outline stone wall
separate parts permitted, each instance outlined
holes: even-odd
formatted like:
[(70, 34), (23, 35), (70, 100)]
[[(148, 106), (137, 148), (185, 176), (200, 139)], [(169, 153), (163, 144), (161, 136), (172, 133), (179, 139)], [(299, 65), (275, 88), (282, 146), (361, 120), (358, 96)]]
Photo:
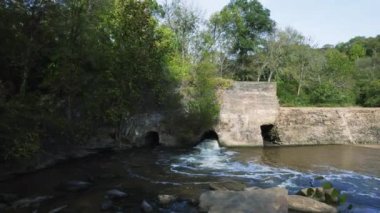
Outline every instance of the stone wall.
[(283, 145), (306, 145), (329, 144), (361, 144), (365, 143), (372, 144), (380, 144), (380, 108), (313, 108), (280, 108), (279, 114), (276, 123), (279, 136)]
[[(221, 104), (221, 108), (219, 122), (212, 131), (207, 130), (203, 133), (216, 133), (221, 145), (226, 146), (265, 146), (261, 127), (268, 125), (274, 125), (276, 132), (277, 130), (280, 145), (306, 145), (329, 144), (380, 144), (380, 108), (293, 108), (279, 107), (279, 104), (276, 93), (276, 83), (252, 82), (234, 82), (231, 88), (221, 91), (219, 95), (219, 100)], [(159, 137), (159, 144), (166, 146), (178, 146), (182, 144), (172, 133), (177, 130), (175, 126), (166, 126), (163, 122), (165, 115), (157, 113), (135, 115), (124, 122), (122, 135), (127, 143), (135, 147), (149, 145), (150, 141), (147, 141), (147, 136), (153, 132)], [(195, 144), (202, 138), (207, 136), (207, 134), (202, 134), (191, 139)]]
[(135, 147), (139, 147), (153, 145), (154, 141), (149, 141), (149, 135), (152, 133), (157, 134), (158, 139), (157, 143), (164, 146), (179, 146), (177, 139), (169, 133), (169, 129), (163, 123), (164, 115), (157, 113), (151, 113), (149, 114), (140, 114), (133, 116), (128, 119), (124, 121), (123, 125), (122, 134), (122, 138), (126, 143)]
[(220, 120), (215, 129), (219, 137), (219, 142), (225, 146), (263, 146), (263, 139), (261, 135), (261, 125), (270, 124), (274, 124), (277, 118), (279, 105), (276, 94), (276, 83), (237, 82), (234, 82), (233, 86), (229, 89), (221, 91), (220, 98), (221, 103)]

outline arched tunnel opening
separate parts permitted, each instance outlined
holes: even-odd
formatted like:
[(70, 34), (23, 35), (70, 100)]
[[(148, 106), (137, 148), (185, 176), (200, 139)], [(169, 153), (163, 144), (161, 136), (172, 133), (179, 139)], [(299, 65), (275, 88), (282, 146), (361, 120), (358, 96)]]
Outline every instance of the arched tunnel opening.
[(277, 145), (280, 143), (280, 139), (278, 134), (276, 126), (272, 124), (265, 124), (267, 125), (262, 125), (260, 126), (261, 130), (261, 134), (263, 139), (264, 145), (265, 146)]
[(209, 130), (209, 131), (204, 132), (200, 139), (200, 143), (201, 142), (208, 139), (209, 140), (215, 140), (219, 141), (219, 137), (217, 133), (213, 130)]
[(155, 131), (149, 131), (151, 132), (147, 132), (145, 136), (145, 143), (147, 146), (156, 147), (154, 146), (159, 146), (160, 144), (160, 142), (159, 133)]

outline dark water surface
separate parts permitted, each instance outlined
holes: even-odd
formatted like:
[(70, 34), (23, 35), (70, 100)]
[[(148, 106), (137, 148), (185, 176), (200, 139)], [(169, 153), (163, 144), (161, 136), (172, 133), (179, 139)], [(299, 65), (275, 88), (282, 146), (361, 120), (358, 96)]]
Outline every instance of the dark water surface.
[[(139, 212), (140, 204), (145, 199), (155, 206), (157, 194), (174, 194), (186, 199), (197, 199), (202, 192), (207, 191), (210, 183), (225, 181), (240, 181), (245, 183), (249, 186), (256, 186), (264, 188), (279, 186), (286, 187), (290, 193), (295, 193), (301, 188), (313, 186), (320, 186), (324, 181), (328, 181), (348, 195), (348, 203), (354, 206), (353, 212), (380, 212), (380, 149), (368, 148), (353, 146), (334, 146), (288, 147), (257, 148), (221, 149), (211, 140), (192, 150), (175, 150), (158, 148), (151, 150), (140, 149), (116, 153), (103, 154), (65, 163), (31, 174), (24, 175), (0, 183), (0, 193), (10, 193), (17, 194), (21, 197), (30, 197), (50, 195), (55, 198), (41, 203), (40, 207), (26, 208), (17, 212), (31, 212), (36, 209), (40, 212), (47, 212), (52, 209), (62, 206), (67, 205), (64, 212), (101, 212), (100, 206), (105, 199), (105, 192), (111, 189), (121, 189), (129, 194), (126, 198), (118, 201), (114, 204), (123, 212)], [(92, 186), (87, 190), (80, 192), (69, 192), (62, 190), (59, 186), (70, 180), (78, 180), (91, 182)], [(190, 207), (178, 202), (175, 206), (160, 209), (164, 212), (176, 211), (181, 212)], [(315, 180), (320, 176), (324, 176), (325, 180)]]

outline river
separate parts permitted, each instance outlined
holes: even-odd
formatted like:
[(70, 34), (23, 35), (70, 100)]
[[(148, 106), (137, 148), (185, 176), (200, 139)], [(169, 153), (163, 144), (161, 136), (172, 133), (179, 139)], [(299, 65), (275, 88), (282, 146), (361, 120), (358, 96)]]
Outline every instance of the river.
[[(244, 148), (219, 148), (216, 141), (207, 141), (192, 149), (167, 149), (158, 147), (153, 149), (137, 149), (114, 153), (106, 153), (60, 164), (34, 173), (20, 176), (0, 183), (0, 193), (7, 193), (16, 194), (20, 197), (52, 196), (52, 198), (36, 206), (19, 209), (16, 212), (31, 212), (35, 210), (39, 212), (47, 212), (58, 207), (64, 207), (62, 212), (101, 212), (101, 206), (105, 199), (106, 191), (113, 189), (119, 189), (127, 193), (127, 197), (114, 202), (113, 212), (139, 212), (141, 201), (146, 200), (155, 207), (157, 194), (174, 194), (180, 196), (183, 200), (166, 207), (161, 207), (160, 212), (196, 212), (196, 208), (185, 200), (197, 199), (201, 193), (209, 190), (209, 184), (214, 182), (235, 181), (243, 182), (248, 186), (255, 186), (265, 188), (279, 186), (287, 188), (291, 194), (296, 193), (299, 189), (312, 186), (319, 186), (326, 181), (330, 182), (344, 194), (347, 194), (347, 202), (339, 208), (343, 210), (352, 203), (353, 208), (351, 212), (380, 212), (380, 150), (372, 147), (364, 147), (344, 145), (289, 147)], [(61, 186), (69, 181), (85, 181), (91, 183), (88, 189), (78, 192), (63, 190)], [(7, 212), (15, 212), (9, 209)]]

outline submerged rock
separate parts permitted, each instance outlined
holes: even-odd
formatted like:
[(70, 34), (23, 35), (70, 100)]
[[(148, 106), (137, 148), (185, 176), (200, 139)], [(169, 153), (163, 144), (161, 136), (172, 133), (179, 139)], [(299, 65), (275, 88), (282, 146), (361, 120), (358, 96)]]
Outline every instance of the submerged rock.
[(221, 182), (213, 183), (209, 184), (210, 189), (220, 191), (243, 191), (246, 187), (247, 186), (243, 183), (234, 181), (229, 181), (227, 182)]
[(113, 208), (114, 208), (113, 202), (110, 200), (104, 200), (106, 201), (102, 202), (101, 206), (101, 210), (105, 211), (110, 210)]
[(299, 195), (307, 197), (314, 199), (318, 201), (325, 202), (325, 192), (323, 188), (322, 187), (318, 187), (314, 188), (310, 187), (312, 188), (307, 188), (301, 189), (298, 193), (297, 191), (297, 195)]
[(339, 196), (340, 194), (338, 190), (332, 187), (331, 188), (327, 188), (319, 187), (315, 188), (311, 187), (312, 188), (305, 188), (300, 190), (297, 194), (305, 197), (311, 198), (318, 201), (323, 202), (330, 204), (338, 204), (339, 202)]
[(106, 192), (106, 198), (108, 198), (112, 200), (117, 199), (119, 199), (127, 197), (127, 193), (124, 192), (117, 189), (113, 189)]
[(72, 180), (74, 181), (69, 181), (60, 185), (58, 188), (65, 191), (75, 192), (84, 191), (88, 189), (92, 186), (92, 184), (88, 182), (82, 181)]
[(289, 210), (300, 212), (322, 213), (336, 213), (337, 209), (324, 203), (315, 200), (307, 197), (296, 195), (289, 195), (288, 198), (288, 204)]
[(177, 200), (177, 196), (171, 195), (158, 195), (159, 204), (162, 205), (167, 205)]
[(215, 212), (216, 213), (244, 212), (251, 212), (255, 209), (255, 212), (280, 213), (284, 213), (288, 212), (287, 195), (287, 190), (283, 188), (273, 188), (269, 189), (263, 189), (240, 191), (211, 191), (203, 193), (200, 197), (200, 207), (202, 211), (206, 211), (211, 213)]
[(39, 197), (29, 198), (25, 198), (14, 202), (12, 205), (13, 208), (24, 208), (32, 206), (40, 206), (38, 205), (42, 202), (53, 198), (53, 196), (37, 196)]
[(141, 205), (141, 207), (142, 211), (146, 213), (151, 212), (153, 212), (153, 208), (148, 202), (144, 200)]
[(57, 208), (50, 210), (49, 213), (56, 213), (63, 212), (61, 211), (68, 207), (68, 205), (64, 205), (62, 206), (61, 206)]

